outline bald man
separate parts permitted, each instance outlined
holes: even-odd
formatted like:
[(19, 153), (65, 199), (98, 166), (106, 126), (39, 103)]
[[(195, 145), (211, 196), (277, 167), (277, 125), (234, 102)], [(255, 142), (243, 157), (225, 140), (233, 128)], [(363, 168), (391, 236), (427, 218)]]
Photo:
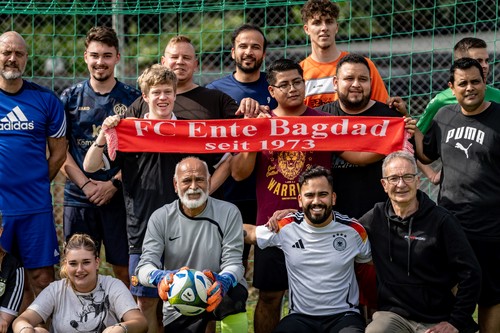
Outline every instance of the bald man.
[[(22, 36), (13, 30), (0, 35), (0, 171), (0, 210), (3, 214), (4, 230), (0, 244), (9, 252), (19, 258), (26, 270), (31, 291), (37, 294), (54, 279), (54, 266), (59, 260), (59, 251), (53, 216), (50, 182), (55, 176), (65, 160), (67, 146), (66, 135), (66, 120), (62, 104), (53, 92), (22, 78), (28, 59), (28, 47)], [(33, 293), (25, 292), (23, 305), (27, 305), (33, 298)]]
[[(235, 205), (208, 196), (210, 188), (210, 177), (207, 164), (196, 157), (186, 157), (175, 166), (174, 187), (179, 199), (156, 210), (151, 216), (148, 223), (140, 260), (136, 272), (140, 283), (146, 286), (158, 286), (160, 296), (165, 301), (163, 307), (163, 321), (165, 332), (204, 332), (209, 321), (221, 320), (222, 332), (248, 332), (248, 326), (245, 305), (248, 294), (243, 274), (244, 270), (242, 261), (243, 245), (243, 231), (241, 214)], [(183, 266), (202, 271), (214, 282), (212, 288), (208, 290), (209, 297), (207, 311), (197, 316), (185, 316), (176, 311), (167, 301), (165, 295), (172, 282), (172, 276)]]

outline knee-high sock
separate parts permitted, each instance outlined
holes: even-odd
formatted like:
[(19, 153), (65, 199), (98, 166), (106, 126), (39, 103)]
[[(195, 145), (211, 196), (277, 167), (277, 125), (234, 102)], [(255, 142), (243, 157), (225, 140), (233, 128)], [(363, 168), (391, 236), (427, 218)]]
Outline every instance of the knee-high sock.
[(248, 332), (248, 324), (247, 313), (243, 312), (225, 317), (221, 322), (221, 333), (237, 333)]

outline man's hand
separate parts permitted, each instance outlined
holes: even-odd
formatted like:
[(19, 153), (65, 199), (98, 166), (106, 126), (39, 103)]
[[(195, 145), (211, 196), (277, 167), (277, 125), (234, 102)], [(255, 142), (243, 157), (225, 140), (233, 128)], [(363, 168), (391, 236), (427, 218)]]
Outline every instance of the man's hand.
[(115, 116), (110, 116), (105, 119), (102, 125), (103, 130), (104, 129), (116, 127), (119, 123), (121, 119), (119, 115), (113, 115)]
[(405, 130), (412, 136), (414, 135), (416, 128), (417, 120), (407, 116), (404, 117), (405, 126)]
[(8, 323), (7, 322), (7, 321), (0, 317), (0, 333), (7, 333), (7, 331), (9, 327)]
[(389, 97), (386, 104), (391, 108), (395, 109), (397, 111), (404, 116), (408, 116), (408, 113), (406, 103), (401, 97), (395, 96), (397, 97)]
[(158, 288), (158, 293), (160, 297), (163, 301), (168, 301), (168, 293), (170, 286), (173, 282), (173, 278), (175, 274), (181, 270), (185, 270), (190, 269), (186, 266), (176, 270), (155, 270), (150, 273), (148, 281), (150, 283)]
[(425, 331), (425, 333), (458, 333), (459, 331), (454, 326), (447, 322), (440, 322), (440, 323), (432, 327)]
[(212, 271), (208, 270), (204, 270), (203, 273), (212, 281), (212, 285), (207, 291), (208, 296), (209, 296), (207, 301), (208, 305), (206, 309), (207, 312), (211, 312), (215, 310), (229, 290), (237, 284), (236, 278), (232, 274), (225, 272), (227, 273), (218, 274)]
[(173, 281), (174, 273), (168, 273), (162, 278), (160, 282), (157, 286), (158, 290), (158, 294), (159, 296), (164, 302), (168, 301), (168, 292)]
[(92, 182), (85, 186), (84, 192), (91, 203), (93, 203), (98, 206), (101, 206), (107, 204), (115, 194), (117, 192), (117, 188), (113, 185), (111, 181), (99, 181), (91, 179), (89, 180)]
[(293, 213), (297, 212), (297, 209), (285, 209), (281, 210), (275, 211), (268, 221), (265, 225), (270, 231), (278, 233), (277, 232), (279, 231), (279, 227), (278, 222), (286, 216), (291, 213)]
[(270, 111), (269, 107), (266, 105), (261, 105), (255, 100), (251, 98), (245, 98), (241, 100), (240, 105), (238, 109), (235, 114), (236, 115), (244, 115), (244, 118), (258, 118), (261, 113), (269, 115)]
[(429, 180), (432, 184), (437, 185), (441, 184), (440, 183), (441, 175), (442, 170), (437, 171), (439, 172), (434, 172), (433, 176), (429, 178)]

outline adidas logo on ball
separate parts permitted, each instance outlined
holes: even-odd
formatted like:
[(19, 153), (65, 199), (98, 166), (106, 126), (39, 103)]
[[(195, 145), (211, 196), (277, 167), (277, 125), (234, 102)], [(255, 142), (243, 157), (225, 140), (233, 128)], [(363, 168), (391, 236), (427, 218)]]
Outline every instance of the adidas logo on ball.
[(194, 316), (203, 313), (207, 306), (207, 290), (211, 285), (211, 281), (200, 271), (190, 269), (188, 270), (181, 270), (173, 276), (173, 281), (168, 292), (168, 301), (177, 311), (186, 316)]

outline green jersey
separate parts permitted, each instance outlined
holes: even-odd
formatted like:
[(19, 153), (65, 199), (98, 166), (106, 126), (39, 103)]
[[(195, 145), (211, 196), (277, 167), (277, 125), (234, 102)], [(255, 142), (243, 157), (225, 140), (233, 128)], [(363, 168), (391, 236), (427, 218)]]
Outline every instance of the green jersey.
[[(449, 88), (437, 94), (429, 103), (426, 108), (424, 112), (420, 117), (417, 126), (424, 135), (428, 130), (436, 113), (444, 106), (451, 104), (456, 104), (457, 101), (450, 88)], [(500, 103), (500, 90), (487, 85), (485, 95), (485, 100)]]

